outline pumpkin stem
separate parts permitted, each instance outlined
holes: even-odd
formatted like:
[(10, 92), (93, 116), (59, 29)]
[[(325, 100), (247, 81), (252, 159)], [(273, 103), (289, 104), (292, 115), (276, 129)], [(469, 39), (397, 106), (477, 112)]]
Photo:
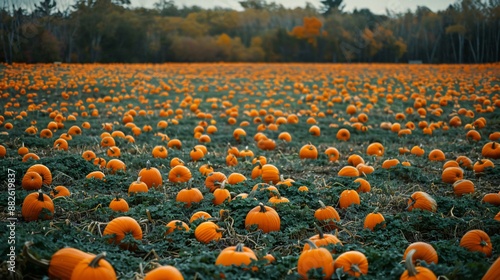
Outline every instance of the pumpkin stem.
[(496, 142), (492, 142), (491, 148), (494, 149), (496, 148)]
[(106, 256), (106, 252), (103, 252), (99, 254), (92, 259), (88, 266), (92, 268), (96, 268), (99, 267), (99, 262), (100, 260), (105, 258)]
[(372, 213), (377, 214), (379, 209), (378, 205), (373, 211)]
[(222, 233), (226, 231), (224, 228), (217, 228), (215, 231), (218, 233)]
[(141, 176), (138, 176), (137, 180), (136, 181), (137, 184), (141, 183)]
[(413, 249), (408, 252), (408, 253), (405, 260), (405, 265), (406, 269), (408, 272), (408, 276), (413, 277), (415, 277), (418, 273), (413, 263), (413, 256), (416, 251), (417, 250)]
[(324, 239), (324, 235), (323, 231), (320, 226), (318, 226), (315, 222), (314, 225), (317, 231), (318, 231), (319, 239)]
[(309, 244), (310, 248), (309, 250), (316, 249), (318, 248), (314, 242), (309, 239), (305, 239), (304, 242), (307, 242), (305, 243)]
[(351, 264), (351, 270), (357, 273), (362, 273), (358, 265), (356, 264)]
[(324, 209), (325, 207), (326, 209), (326, 205), (320, 200), (319, 199), (320, 208)]
[(416, 202), (416, 200), (411, 197), (410, 196), (410, 200), (413, 201), (407, 206), (406, 210), (409, 210)]
[(265, 208), (263, 203), (261, 202), (259, 203), (260, 209), (259, 213), (260, 212), (264, 213), (267, 212), (266, 208)]
[(31, 241), (26, 241), (23, 247), (23, 253), (22, 253), (28, 260), (45, 268), (46, 269), (48, 269), (51, 261), (43, 259), (38, 259), (34, 256), (33, 256), (29, 250), (30, 250), (30, 248), (34, 243)]
[(40, 190), (38, 192), (39, 195), (38, 198), (39, 201), (43, 202), (44, 200), (43, 192)]
[(243, 243), (239, 243), (236, 245), (235, 252), (243, 252), (244, 245)]
[(148, 171), (151, 167), (151, 163), (150, 160), (147, 160), (146, 164), (146, 168)]
[(224, 189), (225, 187), (226, 182), (227, 184), (227, 180), (224, 180), (224, 181), (220, 183), (220, 189)]
[(481, 240), (480, 245), (483, 247), (488, 246), (488, 244), (485, 240)]

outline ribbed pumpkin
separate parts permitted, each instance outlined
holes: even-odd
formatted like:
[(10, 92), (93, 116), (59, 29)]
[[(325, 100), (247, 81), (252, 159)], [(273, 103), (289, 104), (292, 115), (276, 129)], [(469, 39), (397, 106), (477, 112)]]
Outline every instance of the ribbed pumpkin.
[(499, 256), (496, 260), (490, 267), (486, 273), (482, 278), (482, 280), (496, 280), (500, 279), (500, 258)]
[(121, 171), (125, 172), (126, 170), (126, 166), (124, 162), (118, 159), (112, 159), (107, 162), (106, 167), (109, 171), (111, 174), (115, 174), (116, 172)]
[(71, 194), (69, 190), (69, 189), (64, 186), (55, 186), (50, 193), (50, 195), (54, 198), (59, 197), (63, 197), (70, 196)]
[(324, 153), (327, 155), (328, 159), (330, 162), (334, 162), (338, 161), (340, 155), (338, 150), (337, 149), (333, 147), (330, 147), (326, 149)]
[(350, 138), (350, 133), (347, 129), (343, 128), (341, 129), (339, 129), (336, 135), (336, 138), (341, 141), (348, 141)]
[(342, 269), (344, 273), (346, 273), (354, 277), (359, 277), (362, 275), (366, 275), (368, 272), (369, 263), (366, 257), (363, 253), (356, 251), (347, 251), (338, 256), (334, 263), (334, 267), (335, 271), (338, 269)]
[(91, 179), (104, 180), (105, 176), (105, 174), (101, 171), (93, 171), (86, 175), (86, 179)]
[(95, 255), (87, 253), (77, 249), (73, 248), (63, 248), (54, 253), (51, 258), (49, 265), (48, 274), (50, 279), (56, 279), (67, 280), (71, 279), (72, 272), (78, 263), (83, 260), (94, 257)]
[(137, 175), (140, 177), (140, 181), (144, 182), (147, 185), (148, 189), (153, 188), (151, 187), (157, 188), (163, 185), (163, 179), (161, 174), (159, 170), (155, 167), (151, 167), (151, 162), (148, 160), (146, 163), (146, 167), (140, 170), (139, 174)]
[(200, 223), (196, 228), (194, 232), (195, 237), (199, 242), (204, 243), (208, 243), (212, 241), (217, 241), (221, 238), (224, 231), (224, 229), (220, 228), (218, 225), (211, 221), (207, 221)]
[(498, 143), (494, 142), (489, 142), (485, 144), (482, 149), (482, 156), (488, 158), (496, 159), (500, 159), (500, 146)]
[(277, 212), (272, 208), (261, 203), (259, 205), (250, 210), (247, 214), (245, 220), (245, 227), (248, 231), (253, 225), (256, 225), (258, 229), (262, 230), (264, 233), (268, 233), (272, 231), (280, 231), (280, 218)]
[(360, 204), (360, 199), (358, 193), (354, 190), (345, 190), (340, 194), (339, 203), (340, 208), (345, 209), (349, 207), (350, 205), (355, 204)]
[(205, 164), (204, 164), (200, 166), (199, 171), (203, 176), (206, 176), (213, 172), (214, 172), (213, 166), (209, 163)]
[(383, 156), (385, 151), (384, 147), (381, 143), (375, 142), (368, 146), (366, 151), (367, 155), (374, 156)]
[(309, 271), (313, 269), (317, 269), (321, 268), (324, 274), (323, 279), (330, 279), (334, 272), (334, 262), (333, 258), (331, 254), (326, 248), (318, 247), (310, 240), (306, 240), (310, 247), (309, 250), (302, 251), (299, 257), (297, 266), (297, 270), (300, 275), (302, 279), (309, 279), (308, 275)]
[(199, 219), (206, 220), (207, 220), (213, 217), (208, 213), (204, 211), (198, 211), (194, 213), (193, 213), (191, 217), (189, 222), (192, 223)]
[[(309, 238), (309, 240), (313, 242), (317, 247), (326, 247), (330, 245), (342, 245), (341, 241), (334, 235), (332, 234), (324, 234), (322, 229), (319, 226), (315, 225), (316, 228), (318, 232), (319, 233)], [(303, 247), (303, 251), (309, 250), (311, 246), (306, 242)], [(335, 249), (332, 249), (331, 253), (335, 254)]]
[(181, 165), (177, 165), (170, 170), (168, 177), (169, 181), (175, 183), (179, 183), (188, 182), (192, 177), (191, 171), (185, 166)]
[(116, 273), (110, 263), (105, 260), (106, 253), (104, 252), (94, 257), (86, 258), (79, 262), (74, 268), (71, 276), (71, 280), (86, 280), (93, 279), (108, 280), (112, 280), (117, 279)]
[(280, 178), (280, 174), (278, 168), (271, 164), (266, 164), (262, 166), (262, 174), (261, 174), (263, 182), (272, 184), (272, 182), (276, 183), (279, 182)]
[(209, 191), (213, 193), (217, 188), (220, 188), (221, 183), (227, 180), (227, 176), (221, 172), (213, 172), (209, 174), (208, 175), (205, 180), (205, 185), (209, 190)]
[(457, 161), (453, 160), (450, 160), (446, 162), (443, 165), (443, 170), (444, 170), (449, 167), (460, 167), (459, 163)]
[(472, 170), (473, 166), (472, 160), (469, 158), (465, 156), (458, 156), (456, 160), (456, 161), (459, 165), (461, 167), (465, 169)]
[(216, 259), (215, 265), (232, 266), (230, 265), (239, 266), (248, 266), (253, 260), (258, 261), (257, 257), (253, 251), (253, 250), (247, 247), (242, 243), (240, 243), (235, 246), (230, 246), (225, 248), (221, 251)]
[(197, 188), (192, 188), (192, 180), (190, 180), (187, 187), (186, 188), (179, 191), (176, 196), (176, 201), (185, 203), (186, 208), (187, 207), (191, 207), (192, 202), (196, 203), (199, 203), (204, 197), (200, 190)]
[(177, 157), (175, 157), (171, 159), (170, 163), (170, 167), (173, 168), (176, 166), (180, 165), (185, 166), (185, 162), (181, 159)]
[(299, 158), (302, 159), (317, 159), (318, 155), (318, 153), (317, 148), (313, 145), (309, 143), (301, 147), (301, 148), (299, 151)]
[(141, 177), (139, 176), (136, 181), (132, 182), (129, 186), (128, 191), (128, 195), (136, 194), (142, 192), (148, 192), (149, 188), (147, 184), (145, 182), (141, 181)]
[(340, 221), (340, 217), (336, 209), (331, 206), (327, 206), (320, 200), (319, 199), (320, 208), (315, 211), (314, 216), (321, 226), (327, 230), (333, 230), (337, 228), (335, 221)]
[(160, 266), (150, 271), (145, 275), (144, 280), (157, 280), (161, 279), (176, 280), (184, 280), (184, 278), (180, 271), (175, 267), (173, 266), (167, 265), (165, 266)]
[(386, 169), (390, 169), (390, 168), (395, 166), (401, 163), (400, 162), (398, 159), (389, 159), (385, 160), (382, 164), (382, 168)]
[(371, 187), (370, 183), (366, 180), (362, 178), (356, 178), (358, 179), (354, 180), (355, 183), (359, 183), (359, 187), (355, 190), (359, 193), (363, 193), (370, 192), (371, 188)]
[(246, 178), (243, 174), (236, 172), (234, 172), (230, 174), (227, 179), (227, 183), (231, 185), (237, 184), (246, 180)]
[(167, 235), (172, 233), (175, 231), (180, 231), (184, 230), (185, 231), (189, 231), (189, 227), (186, 223), (179, 220), (173, 220), (169, 222), (166, 225), (167, 231), (166, 229), (165, 235)]
[(436, 280), (437, 278), (433, 272), (429, 269), (428, 268), (419, 266), (420, 267), (415, 267), (415, 266), (412, 261), (413, 260), (413, 256), (416, 251), (414, 248), (413, 250), (411, 250), (407, 253), (406, 258), (405, 265), (406, 269), (403, 273), (400, 278), (400, 280), (416, 280), (420, 279), (425, 280)]
[(474, 172), (476, 173), (480, 173), (484, 172), (487, 168), (494, 168), (495, 166), (493, 162), (491, 160), (487, 159), (481, 159), (474, 163), (473, 168)]
[(360, 164), (364, 164), (365, 162), (363, 158), (359, 155), (357, 154), (353, 154), (348, 157), (347, 161), (349, 165), (355, 167)]
[(109, 205), (109, 208), (117, 212), (126, 212), (129, 210), (129, 206), (126, 200), (122, 198), (118, 197), (117, 197), (111, 201)]
[(345, 166), (338, 172), (338, 176), (347, 177), (357, 177), (360, 175), (358, 169), (352, 166)]
[(50, 185), (52, 182), (52, 174), (49, 168), (42, 164), (35, 164), (28, 168), (29, 169), (25, 172), (27, 173), (33, 171), (33, 172), (37, 172), (41, 176), (43, 180), (43, 184), (48, 185)]
[(274, 207), (279, 204), (284, 203), (289, 203), (290, 201), (286, 197), (280, 196), (282, 195), (278, 192), (280, 191), (275, 191), (276, 194), (270, 197), (268, 201), (268, 203)]
[(257, 143), (257, 147), (262, 150), (265, 150), (270, 151), (275, 149), (276, 145), (275, 141), (271, 139), (267, 139), (268, 138), (264, 139), (260, 139)]
[(428, 158), (431, 161), (443, 161), (445, 160), (445, 156), (443, 152), (442, 151), (438, 149), (434, 149), (429, 153)]
[(373, 173), (375, 170), (373, 166), (369, 166), (362, 163), (361, 163), (356, 166), (356, 169), (359, 171), (360, 175), (362, 174), (366, 176), (367, 175)]
[(155, 146), (152, 151), (152, 156), (155, 158), (160, 158), (164, 159), (168, 157), (168, 151), (166, 147), (159, 145), (157, 146)]
[(437, 204), (435, 200), (428, 194), (424, 192), (420, 191), (417, 191), (412, 194), (408, 201), (408, 208), (407, 206), (408, 211), (412, 211), (414, 209), (418, 209), (425, 210), (433, 212), (436, 212), (437, 208)]
[(460, 246), (470, 251), (475, 251), (484, 253), (488, 257), (490, 257), (492, 253), (492, 244), (489, 235), (485, 232), (481, 230), (471, 230), (464, 234), (460, 241)]
[(230, 190), (225, 189), (225, 185), (226, 181), (223, 181), (219, 188), (215, 189), (215, 190), (213, 193), (214, 199), (212, 200), (214, 205), (219, 205), (225, 202), (226, 201), (230, 202), (231, 200), (231, 195), (229, 191)]
[[(44, 194), (39, 189), (39, 191), (27, 195), (24, 200), (22, 206), (21, 211), (22, 215), (26, 221), (35, 221), (39, 219), (39, 217), (45, 220), (52, 219), (54, 212), (54, 205), (52, 200), (49, 196)], [(40, 217), (42, 211), (46, 213)]]
[(373, 231), (377, 227), (375, 226), (380, 225), (380, 227), (384, 228), (386, 227), (385, 220), (384, 216), (376, 210), (373, 212), (366, 215), (364, 222), (364, 228), (367, 228)]
[(463, 169), (462, 169), (459, 167), (449, 167), (445, 169), (444, 169), (442, 173), (442, 181), (445, 183), (452, 184), (459, 180), (463, 179)]
[(429, 264), (433, 263), (437, 264), (438, 262), (438, 255), (435, 249), (429, 243), (423, 242), (414, 242), (407, 247), (404, 253), (403, 259), (407, 260), (406, 259), (407, 255), (411, 250), (415, 250), (415, 251), (411, 260), (414, 264), (418, 261), (416, 260), (424, 261)]
[(453, 188), (455, 195), (460, 196), (464, 195), (465, 194), (469, 194), (474, 193), (475, 189), (475, 186), (473, 182), (469, 180), (465, 179), (461, 179), (463, 180), (459, 180), (453, 183)]
[(488, 203), (496, 206), (500, 206), (500, 194), (498, 193), (488, 193), (484, 195), (482, 201), (484, 203)]
[[(111, 238), (109, 240), (110, 243), (120, 244), (123, 239), (124, 239), (126, 234), (131, 234), (135, 240), (142, 240), (142, 230), (138, 222), (134, 219), (130, 217), (122, 216), (124, 217), (118, 217), (111, 220), (105, 228), (103, 232), (103, 236), (110, 235), (115, 235)], [(130, 244), (121, 244), (121, 249), (127, 249), (134, 250), (135, 248), (134, 246), (130, 246)]]
[(37, 190), (42, 188), (43, 182), (42, 176), (38, 173), (34, 171), (29, 171), (31, 172), (26, 172), (26, 173), (23, 177), (21, 184), (22, 188), (25, 190)]
[(416, 156), (423, 156), (425, 151), (420, 147), (418, 146), (414, 146), (410, 151), (410, 153)]

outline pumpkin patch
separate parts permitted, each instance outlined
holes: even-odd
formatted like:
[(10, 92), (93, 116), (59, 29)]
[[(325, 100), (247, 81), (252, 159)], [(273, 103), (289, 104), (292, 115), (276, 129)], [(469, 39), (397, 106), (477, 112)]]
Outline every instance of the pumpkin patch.
[[(15, 177), (3, 180), (14, 185), (16, 229), (17, 274), (26, 278), (82, 279), (90, 277), (128, 279), (219, 279), (345, 279), (356, 276), (365, 279), (437, 279), (495, 279), (500, 248), (500, 148), (499, 144), (500, 88), (498, 64), (479, 65), (277, 64), (182, 64), (2, 65), (0, 127), (0, 170), (13, 170)], [(11, 245), (0, 241), (1, 252), (8, 252)], [(0, 271), (0, 279), (9, 278), (7, 271)], [(10, 191), (4, 191), (2, 200), (6, 201)]]

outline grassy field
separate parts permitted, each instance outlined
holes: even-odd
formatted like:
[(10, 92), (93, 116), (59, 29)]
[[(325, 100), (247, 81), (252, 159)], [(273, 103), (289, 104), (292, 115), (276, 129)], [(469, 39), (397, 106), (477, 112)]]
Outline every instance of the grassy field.
[[(341, 243), (327, 246), (335, 262), (344, 252), (355, 251), (363, 253), (370, 267), (361, 279), (399, 279), (405, 270), (403, 255), (407, 247), (414, 242), (427, 242), (437, 251), (438, 263), (419, 262), (437, 275), (450, 279), (480, 279), (499, 256), (500, 242), (500, 146), (482, 148), (500, 138), (500, 65), (298, 64), (219, 64), (2, 65), (1, 80), (0, 142), (6, 152), (0, 164), (2, 220), (17, 218), (14, 229), (8, 227), (1, 234), (0, 250), (7, 261), (13, 251), (15, 255), (15, 273), (9, 273), (10, 263), (2, 262), (0, 278), (41, 279), (49, 276), (49, 263), (54, 253), (67, 246), (92, 254), (107, 253), (106, 258), (120, 279), (140, 279), (159, 265), (173, 265), (188, 279), (301, 279), (298, 262), (306, 239), (318, 234), (318, 228), (337, 237)], [(225, 182), (232, 197), (217, 205), (213, 202), (215, 195), (206, 186), (206, 177), (199, 169), (206, 164), (227, 176), (239, 172), (246, 179), (236, 183)], [(214, 265), (223, 248), (243, 243), (254, 251), (257, 259), (249, 265), (258, 269)], [(266, 233), (254, 226), (245, 226), (246, 214), (260, 203), (272, 206), (280, 217), (279, 230)], [(105, 235), (105, 229), (110, 221), (121, 216), (133, 217), (143, 234), (139, 240), (128, 233), (119, 245), (110, 241), (115, 235)], [(203, 220), (189, 221), (196, 211), (206, 211), (223, 230), (221, 239), (203, 243), (194, 235)], [(163, 182), (143, 193), (129, 194), (128, 190), (148, 162), (160, 172)], [(53, 199), (54, 214), (45, 209), (29, 222), (26, 214), (33, 210), (22, 210), (26, 196), (39, 190)], [(459, 245), (462, 238), (469, 230), (483, 230), (491, 240), (478, 247), (487, 251), (492, 246), (492, 254), (474, 251)], [(52, 181), (32, 187), (25, 180), (28, 168), (40, 163), (50, 170)], [(277, 168), (282, 178), (264, 185), (255, 159), (261, 157)], [(427, 193), (438, 206), (428, 211), (410, 207), (410, 196), (418, 191)], [(315, 211), (322, 206), (319, 201), (336, 209), (341, 219), (329, 226), (315, 218)], [(176, 199), (178, 193), (189, 185), (202, 191), (203, 199), (189, 207)], [(172, 182), (173, 158), (180, 159), (191, 175), (180, 174), (178, 178), (191, 178), (190, 182)], [(340, 194), (346, 190), (358, 190), (361, 203), (343, 207)], [(386, 219), (372, 230), (364, 227), (365, 218), (375, 210)], [(453, 184), (460, 179), (470, 180), (475, 188), (461, 196)], [(117, 158), (125, 167), (117, 170), (95, 163), (91, 152), (108, 163)], [(108, 207), (116, 197), (127, 200), (129, 211), (117, 212)], [(301, 148), (310, 143), (318, 151), (315, 159), (300, 159)], [(316, 268), (319, 261), (310, 259), (306, 262), (313, 267), (308, 273), (311, 278), (321, 278), (326, 269)], [(183, 221), (190, 228), (165, 234), (171, 220)], [(208, 152), (197, 161), (192, 160), (191, 153), (196, 145), (204, 145)], [(348, 268), (335, 268), (331, 279), (349, 279)], [(72, 194), (56, 198), (50, 194), (56, 186), (65, 186)], [(368, 146), (377, 142), (384, 148), (379, 155), (367, 154)], [(341, 169), (353, 164), (359, 176), (341, 176)], [(325, 151), (333, 146), (339, 153), (339, 159), (325, 155)], [(457, 166), (452, 179), (443, 176), (444, 169)], [(102, 171), (104, 179), (86, 178), (93, 171)], [(358, 177), (369, 183), (370, 189), (362, 193)], [(348, 129), (349, 140), (340, 140), (339, 129)], [(23, 146), (39, 160), (22, 157)], [(165, 158), (155, 157), (154, 147), (167, 153)], [(494, 164), (480, 172), (479, 167), (487, 160)], [(289, 200), (275, 205), (271, 197)], [(434, 158), (434, 150), (440, 150), (445, 156)], [(268, 253), (276, 259), (270, 263), (264, 257)], [(319, 128), (320, 134), (310, 132), (313, 126)], [(393, 167), (387, 166), (393, 158), (398, 160)], [(108, 147), (103, 138), (115, 140)], [(282, 140), (286, 131), (292, 141)], [(175, 146), (173, 139), (178, 139), (183, 146)], [(250, 195), (246, 198), (236, 197), (243, 192)], [(422, 155), (417, 155), (417, 146), (424, 150)], [(8, 200), (16, 201), (11, 210)], [(292, 178), (290, 187), (283, 183)]]

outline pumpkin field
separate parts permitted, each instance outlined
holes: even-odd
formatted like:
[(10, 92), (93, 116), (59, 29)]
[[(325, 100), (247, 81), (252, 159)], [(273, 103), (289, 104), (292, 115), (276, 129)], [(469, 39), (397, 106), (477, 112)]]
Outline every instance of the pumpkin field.
[(80, 64), (22, 64), (0, 65), (0, 165), (2, 222), (0, 249), (3, 258), (0, 279), (352, 279), (500, 279), (500, 64), (459, 65), (256, 63)]

